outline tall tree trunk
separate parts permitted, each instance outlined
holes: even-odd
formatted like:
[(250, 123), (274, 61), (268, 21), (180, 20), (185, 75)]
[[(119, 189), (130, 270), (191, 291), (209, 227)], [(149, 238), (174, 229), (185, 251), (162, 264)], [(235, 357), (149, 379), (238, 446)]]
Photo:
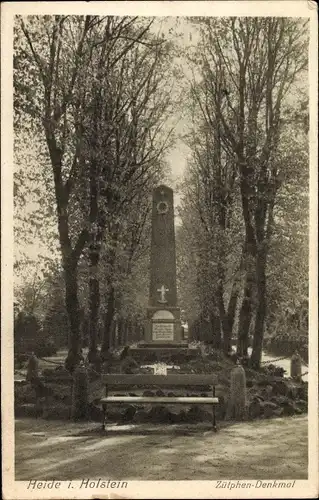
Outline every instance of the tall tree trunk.
[(132, 323), (132, 328), (127, 328), (126, 335), (126, 342), (130, 344), (131, 340), (134, 336), (138, 338), (140, 340), (142, 340), (142, 337), (141, 326), (138, 318), (134, 317), (134, 319)]
[(71, 372), (72, 372), (81, 359), (80, 354), (81, 337), (80, 328), (80, 319), (78, 297), (77, 268), (77, 262), (71, 259), (64, 265), (65, 285), (65, 302), (70, 326), (68, 343), (69, 345), (69, 349), (65, 364), (66, 368)]
[(125, 320), (123, 325), (122, 338), (122, 345), (126, 345), (128, 342), (128, 334), (130, 330), (130, 324), (132, 323), (127, 320)]
[(123, 346), (125, 343), (125, 335), (126, 319), (122, 318), (124, 317), (119, 317), (118, 322), (118, 342), (119, 346)]
[[(115, 346), (115, 323), (114, 319), (113, 319), (109, 328), (108, 343), (108, 349), (113, 349)], [(103, 344), (102, 346), (101, 355), (103, 359)]]
[(276, 193), (278, 186), (274, 186), (270, 197), (266, 190), (266, 174), (264, 171), (258, 186), (260, 195), (258, 201), (255, 212), (256, 233), (258, 243), (256, 255), (256, 273), (257, 295), (257, 306), (253, 342), (253, 347), (251, 359), (251, 365), (256, 368), (259, 368), (261, 360), (265, 323), (267, 311), (266, 284), (266, 270), (268, 251), (273, 229), (273, 212), (275, 204)]
[(90, 212), (89, 216), (91, 225), (91, 229), (89, 251), (89, 307), (90, 337), (90, 342), (88, 358), (91, 363), (98, 363), (97, 340), (98, 319), (100, 302), (100, 293), (99, 286), (98, 271), (101, 243), (103, 234), (103, 230), (101, 226), (102, 221), (99, 212), (99, 199), (98, 180), (99, 168), (96, 153), (98, 148), (97, 143), (98, 132), (97, 127), (100, 110), (99, 101), (99, 93), (97, 93), (95, 99), (95, 108), (97, 115), (93, 125), (94, 131), (91, 146), (91, 158), (89, 175), (90, 187)]
[(119, 324), (118, 319), (113, 317), (112, 323), (111, 326), (111, 338), (110, 347), (113, 347), (111, 348), (116, 349), (119, 345)]
[(244, 252), (242, 252), (239, 268), (236, 273), (234, 279), (231, 292), (227, 310), (228, 323), (231, 336), (232, 337), (235, 318), (240, 287), (240, 280), (241, 274), (243, 270), (244, 258)]
[(233, 286), (230, 298), (228, 305), (227, 312), (228, 325), (230, 334), (230, 338), (232, 338), (233, 330), (234, 323), (235, 319), (237, 304), (239, 292), (237, 285), (236, 287)]
[(82, 343), (83, 347), (87, 347), (89, 344), (89, 322), (87, 316), (87, 315), (84, 311), (83, 316), (83, 317), (81, 320), (81, 328), (80, 326), (81, 331), (81, 335)]
[(137, 338), (140, 342), (140, 340), (145, 340), (145, 324), (141, 324), (137, 333)]
[(107, 308), (104, 320), (104, 328), (102, 345), (101, 354), (106, 355), (109, 350), (110, 346), (110, 340), (111, 328), (115, 310), (115, 293), (113, 285), (111, 285), (109, 291), (107, 302)]
[(249, 330), (254, 310), (253, 300), (254, 302), (254, 292), (256, 281), (256, 245), (255, 238), (246, 232), (246, 238), (244, 252), (244, 263), (246, 271), (246, 276), (244, 288), (244, 294), (239, 316), (238, 336), (237, 343), (237, 352), (238, 356), (248, 356), (249, 336)]
[(198, 325), (199, 323), (199, 319), (197, 318), (194, 319), (189, 322), (188, 339), (189, 342), (196, 341), (200, 340), (199, 333)]
[(258, 250), (256, 266), (257, 288), (257, 305), (255, 325), (253, 341), (253, 347), (251, 359), (251, 365), (255, 368), (259, 368), (261, 360), (265, 321), (267, 309), (266, 288), (266, 260), (267, 256), (265, 251), (263, 249), (259, 251)]
[(65, 295), (66, 309), (68, 314), (70, 326), (69, 345), (69, 351), (65, 363), (67, 369), (72, 372), (81, 359), (80, 353), (81, 339), (77, 275), (79, 259), (88, 240), (89, 234), (87, 228), (82, 229), (73, 248), (72, 248), (69, 229), (69, 223), (68, 206), (70, 191), (70, 185), (67, 183), (63, 183), (62, 172), (62, 155), (61, 150), (57, 147), (56, 140), (48, 123), (45, 128), (46, 137), (52, 165), (57, 206), (59, 239), (61, 248), (65, 282)]
[(99, 257), (99, 253), (91, 251), (90, 255), (89, 298), (89, 334), (90, 332), (89, 349), (88, 358), (91, 363), (96, 363), (98, 356), (97, 346), (98, 328), (98, 318), (100, 302), (100, 293), (98, 276), (97, 276)]
[[(132, 340), (134, 333), (134, 332), (137, 332), (138, 328), (137, 322), (134, 319), (134, 325), (133, 332), (127, 329), (126, 328), (125, 339), (126, 344), (129, 344)], [(136, 336), (137, 334), (135, 333), (135, 334)]]
[(219, 313), (219, 322), (222, 329), (222, 342), (223, 350), (225, 354), (229, 353), (231, 346), (231, 332), (228, 320), (228, 316), (226, 313), (224, 304), (223, 293), (223, 285), (220, 281), (217, 292), (218, 299)]
[[(67, 369), (72, 372), (81, 359), (80, 352), (81, 339), (79, 306), (78, 299), (78, 287), (77, 278), (78, 262), (88, 238), (88, 233), (87, 229), (82, 229), (72, 250), (71, 242), (69, 232), (68, 202), (69, 198), (69, 187), (67, 183), (63, 183), (62, 172), (62, 152), (57, 146), (55, 137), (47, 121), (45, 128), (45, 132), (53, 170), (55, 191), (57, 207), (59, 240), (61, 248), (65, 283), (65, 303), (70, 325), (70, 330), (68, 342), (69, 346), (69, 350), (65, 363)], [(47, 114), (49, 116), (50, 112), (48, 107)]]
[(253, 296), (254, 282), (252, 278), (251, 273), (247, 273), (244, 290), (244, 295), (240, 311), (239, 318), (238, 334), (237, 343), (237, 352), (238, 356), (248, 356), (249, 332), (250, 324), (252, 319), (253, 311)]
[(262, 350), (264, 334), (265, 321), (267, 310), (266, 285), (266, 252), (262, 250), (257, 254), (257, 264), (256, 268), (257, 282), (257, 293), (258, 303), (257, 307), (256, 316), (254, 336), (253, 345), (253, 349), (251, 357), (251, 363), (254, 368), (259, 368), (261, 359)]
[(209, 314), (210, 320), (211, 336), (212, 340), (211, 342), (213, 346), (217, 349), (220, 349), (222, 344), (222, 330), (221, 319), (219, 315), (220, 314), (216, 314), (212, 310)]

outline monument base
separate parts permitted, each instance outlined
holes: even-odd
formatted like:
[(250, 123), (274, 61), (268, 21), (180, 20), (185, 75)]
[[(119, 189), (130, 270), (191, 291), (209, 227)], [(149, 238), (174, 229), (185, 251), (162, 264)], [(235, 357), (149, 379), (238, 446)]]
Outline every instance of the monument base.
[(182, 330), (180, 316), (180, 307), (152, 307), (148, 307), (146, 316), (144, 341), (149, 344), (171, 344), (183, 342)]
[(183, 338), (179, 307), (153, 307), (147, 307), (145, 326), (145, 330), (144, 340), (139, 342), (137, 346), (130, 348), (129, 353), (136, 361), (145, 363), (156, 362), (172, 362), (177, 363), (192, 359), (198, 355), (199, 351), (193, 348), (189, 348), (188, 343)]
[(172, 343), (171, 345), (163, 344), (154, 344), (145, 346), (143, 343), (139, 343), (136, 347), (129, 347), (129, 355), (133, 357), (139, 364), (152, 363), (157, 363), (159, 362), (178, 365), (182, 363), (187, 362), (200, 356), (200, 352), (198, 348), (191, 348), (186, 344), (180, 343), (182, 344)]
[(149, 342), (142, 341), (138, 343), (138, 347), (142, 349), (166, 349), (164, 348), (171, 349), (188, 349), (188, 343), (183, 341), (179, 342), (173, 342), (175, 341), (170, 342), (166, 342), (166, 343), (161, 341)]

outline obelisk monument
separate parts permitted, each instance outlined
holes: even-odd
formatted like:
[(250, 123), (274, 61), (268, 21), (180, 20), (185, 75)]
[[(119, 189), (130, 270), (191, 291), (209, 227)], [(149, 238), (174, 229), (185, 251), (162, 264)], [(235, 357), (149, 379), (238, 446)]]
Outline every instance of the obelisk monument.
[(147, 316), (145, 332), (145, 341), (153, 343), (172, 343), (181, 342), (181, 332), (180, 309), (177, 304), (176, 271), (175, 235), (174, 224), (174, 209), (173, 190), (167, 186), (161, 185), (153, 190), (152, 217), (152, 228), (150, 262), (150, 276), (149, 305), (147, 309)]

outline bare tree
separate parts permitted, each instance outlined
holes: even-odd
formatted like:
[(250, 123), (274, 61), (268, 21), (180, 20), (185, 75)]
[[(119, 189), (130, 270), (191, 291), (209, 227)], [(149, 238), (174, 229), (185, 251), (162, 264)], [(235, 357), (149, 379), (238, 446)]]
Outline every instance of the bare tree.
[[(124, 88), (111, 86), (119, 76), (117, 72), (121, 67), (127, 77), (128, 53), (135, 54), (137, 44), (153, 50), (154, 46), (146, 36), (151, 25), (151, 20), (124, 17), (120, 18), (100, 18), (96, 16), (31, 16), (17, 19), (15, 34), (15, 101), (16, 117), (15, 124), (17, 128), (24, 126), (25, 116), (32, 135), (46, 144), (53, 178), (59, 237), (65, 281), (65, 298), (70, 324), (69, 350), (67, 365), (71, 370), (79, 360), (80, 335), (77, 273), (79, 261), (87, 244), (90, 243), (91, 267), (91, 278), (90, 282), (92, 308), (91, 325), (95, 324), (98, 309), (96, 272), (102, 235), (100, 228), (102, 214), (106, 214), (120, 190), (120, 182), (128, 186), (141, 171), (131, 165), (123, 169), (123, 159), (125, 155), (132, 161), (132, 149), (136, 142), (132, 139), (133, 127), (127, 123), (128, 113), (132, 113), (132, 92), (128, 96)], [(155, 128), (150, 127), (151, 133), (145, 125), (143, 132), (148, 141), (154, 142)], [(109, 202), (102, 212), (97, 205), (97, 192)], [(97, 120), (89, 122), (92, 127), (90, 138), (87, 132), (87, 124), (94, 116)], [(146, 86), (149, 95), (154, 96), (150, 79)], [(126, 142), (118, 143), (119, 133), (126, 138)], [(123, 175), (114, 175), (114, 164)], [(99, 171), (104, 153), (104, 171)], [(113, 88), (113, 94), (106, 97), (106, 91)], [(99, 77), (108, 86), (103, 89)], [(99, 127), (106, 125), (102, 135)], [(100, 181), (104, 177), (104, 192)], [(143, 161), (151, 162), (149, 155)], [(116, 162), (113, 154), (118, 154)], [(112, 130), (107, 128), (111, 122)], [(111, 102), (113, 107), (107, 108)], [(107, 68), (102, 67), (107, 62)], [(127, 204), (130, 198), (126, 197)]]
[[(91, 344), (89, 357), (92, 361), (97, 355), (97, 324), (100, 300), (98, 269), (101, 251), (105, 253), (109, 271), (105, 278), (108, 282), (102, 351), (105, 354), (109, 346), (109, 334), (115, 310), (115, 294), (112, 282), (118, 246), (121, 240), (121, 234), (136, 200), (148, 196), (150, 187), (163, 175), (163, 156), (171, 142), (171, 133), (163, 131), (165, 124), (165, 118), (171, 108), (171, 99), (167, 79), (169, 48), (163, 39), (149, 33), (151, 21), (146, 24), (131, 23), (128, 28), (130, 35), (129, 39), (135, 39), (134, 45), (124, 55), (121, 41), (114, 47), (114, 42), (102, 45), (93, 66), (92, 88), (90, 93), (91, 99), (87, 106), (87, 113), (83, 128), (83, 136), (85, 140), (90, 168), (90, 212), (91, 230), (89, 247), (90, 273), (90, 332)], [(112, 19), (107, 22), (105, 39), (114, 41), (115, 37), (110, 34), (116, 30), (121, 20)], [(123, 31), (119, 30), (119, 39), (123, 38)]]
[(201, 63), (203, 79), (210, 91), (210, 100), (201, 97), (200, 103), (208, 121), (213, 117), (215, 129), (220, 136), (223, 150), (233, 161), (239, 176), (243, 218), (245, 227), (245, 239), (243, 251), (243, 263), (246, 274), (243, 303), (240, 310), (238, 351), (240, 355), (247, 355), (249, 327), (255, 311), (255, 322), (252, 361), (257, 367), (260, 361), (266, 310), (266, 265), (273, 224), (273, 212), (277, 192), (281, 184), (281, 174), (276, 157), (283, 127), (283, 117), (290, 91), (307, 65), (307, 22), (282, 18), (230, 18), (217, 21), (208, 19), (200, 23), (201, 40), (199, 46), (202, 56)]

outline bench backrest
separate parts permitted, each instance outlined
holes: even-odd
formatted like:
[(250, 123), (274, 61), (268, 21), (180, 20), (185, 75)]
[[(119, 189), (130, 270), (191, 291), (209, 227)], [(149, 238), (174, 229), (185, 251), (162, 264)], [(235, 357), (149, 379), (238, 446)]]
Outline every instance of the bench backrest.
[(179, 386), (214, 386), (217, 382), (216, 376), (211, 374), (172, 374), (164, 375), (142, 374), (104, 374), (102, 377), (102, 382), (108, 386), (127, 386), (125, 387), (138, 386), (142, 387), (149, 386), (158, 386), (162, 387)]

